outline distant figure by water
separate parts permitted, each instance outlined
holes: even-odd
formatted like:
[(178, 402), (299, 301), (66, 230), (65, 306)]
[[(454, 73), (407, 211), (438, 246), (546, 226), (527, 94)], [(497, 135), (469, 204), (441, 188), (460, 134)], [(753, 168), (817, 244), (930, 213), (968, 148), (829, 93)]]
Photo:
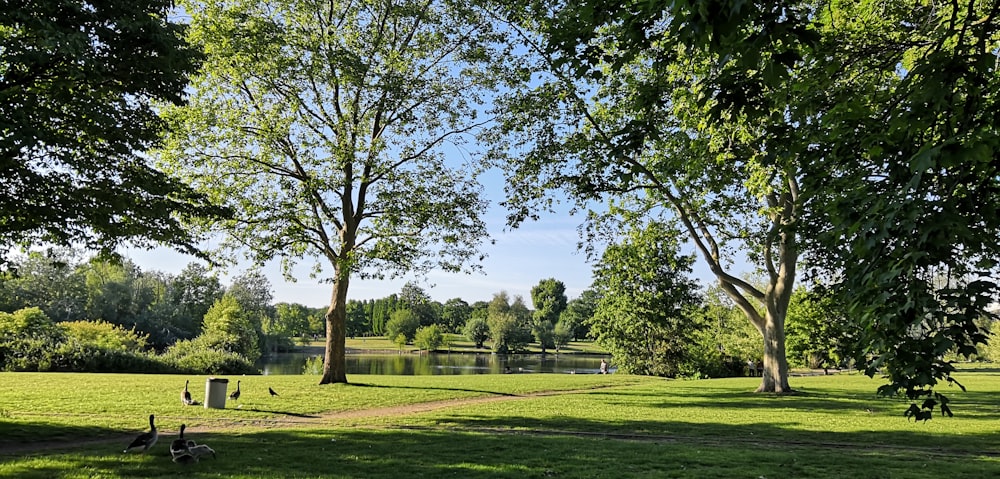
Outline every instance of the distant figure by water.
[(600, 365), (600, 374), (608, 374), (608, 364), (605, 359), (602, 358)]

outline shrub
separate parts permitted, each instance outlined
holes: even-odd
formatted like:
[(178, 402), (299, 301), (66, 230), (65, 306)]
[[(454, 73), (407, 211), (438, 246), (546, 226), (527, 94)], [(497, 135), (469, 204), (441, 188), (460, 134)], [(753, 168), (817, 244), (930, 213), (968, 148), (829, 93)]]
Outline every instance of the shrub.
[(160, 358), (182, 374), (255, 374), (260, 373), (248, 359), (238, 353), (217, 348), (212, 346), (211, 337), (203, 335), (191, 340), (185, 340), (179, 341), (169, 348)]
[(67, 338), (85, 344), (93, 345), (98, 348), (106, 350), (139, 352), (145, 350), (147, 343), (147, 337), (132, 330), (128, 330), (104, 321), (74, 321), (70, 322), (59, 323), (65, 332)]
[(65, 372), (109, 372), (132, 373), (171, 373), (176, 372), (172, 366), (152, 354), (140, 351), (131, 351), (106, 347), (93, 343), (71, 339), (57, 346), (52, 352), (51, 370)]
[(438, 325), (434, 324), (433, 325), (422, 327), (417, 330), (415, 334), (414, 343), (417, 348), (421, 350), (431, 351), (439, 348), (443, 342), (443, 335)]
[(11, 314), (0, 312), (0, 368), (6, 371), (46, 371), (51, 370), (53, 359), (53, 348), (64, 340), (66, 334), (36, 306), (19, 310)]
[(24, 338), (8, 337), (0, 341), (0, 365), (4, 371), (48, 371), (51, 367), (51, 356), (50, 351), (53, 345), (51, 341), (40, 338)]
[(312, 356), (314, 357), (307, 358), (304, 365), (303, 370), (303, 375), (319, 375), (323, 374), (324, 360), (322, 356)]
[(31, 337), (49, 340), (61, 340), (64, 335), (63, 331), (40, 309), (35, 307), (21, 309), (12, 313), (0, 312), (0, 338), (7, 337)]

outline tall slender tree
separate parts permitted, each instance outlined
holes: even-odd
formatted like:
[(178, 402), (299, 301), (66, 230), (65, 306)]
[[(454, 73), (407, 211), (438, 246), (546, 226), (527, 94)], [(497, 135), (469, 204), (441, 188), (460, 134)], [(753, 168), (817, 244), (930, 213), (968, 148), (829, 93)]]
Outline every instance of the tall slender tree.
[(171, 109), (167, 114), (177, 129), (159, 157), (209, 195), (230, 205), (237, 214), (235, 220), (214, 224), (227, 233), (226, 247), (247, 252), (257, 263), (281, 257), (287, 274), (300, 259), (314, 260), (312, 272), (333, 283), (327, 321), (326, 355), (320, 384), (347, 382), (344, 354), (346, 307), (350, 279), (388, 276), (437, 268), (449, 271), (468, 270), (487, 231), (480, 217), (487, 205), (474, 178), (478, 167), (462, 144), (486, 120), (478, 117), (481, 106), (501, 74), (492, 68), (508, 54), (494, 48), (502, 38), (492, 22), (462, 2), (432, 0), (292, 1), (214, 1), (180, 3), (191, 16), (190, 41), (204, 48), (207, 60), (194, 80), (190, 106)]

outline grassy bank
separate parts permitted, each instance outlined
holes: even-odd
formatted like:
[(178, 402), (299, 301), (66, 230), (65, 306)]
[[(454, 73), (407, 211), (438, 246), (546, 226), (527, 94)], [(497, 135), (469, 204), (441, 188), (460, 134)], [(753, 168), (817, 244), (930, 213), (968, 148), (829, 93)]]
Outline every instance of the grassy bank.
[[(794, 378), (795, 396), (753, 395), (754, 378), (693, 381), (673, 381), (622, 375), (351, 376), (352, 385), (316, 386), (316, 376), (251, 376), (231, 379), (230, 390), (241, 380), (242, 399), (222, 410), (181, 406), (178, 394), (188, 378), (194, 398), (204, 398), (205, 377), (3, 373), (0, 382), (0, 477), (221, 477), (244, 478), (285, 477), (461, 477), (574, 478), (597, 477), (817, 477), (995, 477), (1000, 471), (999, 406), (1000, 372), (964, 372), (961, 377), (969, 392), (952, 391), (955, 418), (937, 417), (926, 423), (908, 422), (901, 416), (907, 402), (874, 398), (877, 382), (859, 374)], [(188, 424), (190, 438), (213, 447), (220, 455), (189, 466), (172, 464), (166, 449), (182, 423)], [(128, 439), (145, 429), (147, 414), (157, 413), (162, 442), (145, 455), (121, 454)], [(54, 449), (75, 437), (84, 443), (73, 449)], [(281, 396), (271, 397), (266, 388), (273, 387)]]

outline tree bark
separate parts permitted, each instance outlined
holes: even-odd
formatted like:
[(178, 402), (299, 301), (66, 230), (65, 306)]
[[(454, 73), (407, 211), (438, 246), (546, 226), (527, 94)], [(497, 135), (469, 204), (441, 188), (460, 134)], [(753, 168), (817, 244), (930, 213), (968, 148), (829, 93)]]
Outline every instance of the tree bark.
[(326, 329), (326, 344), (322, 379), (319, 384), (347, 383), (345, 354), (346, 350), (346, 307), (349, 278), (345, 275), (340, 274), (339, 268), (335, 274), (336, 279), (333, 285), (330, 305), (325, 315)]
[(764, 346), (763, 363), (761, 378), (761, 383), (755, 392), (782, 393), (788, 393), (793, 392), (788, 382), (788, 365), (785, 350), (784, 314), (774, 314), (768, 313), (765, 318), (765, 326), (762, 333)]

